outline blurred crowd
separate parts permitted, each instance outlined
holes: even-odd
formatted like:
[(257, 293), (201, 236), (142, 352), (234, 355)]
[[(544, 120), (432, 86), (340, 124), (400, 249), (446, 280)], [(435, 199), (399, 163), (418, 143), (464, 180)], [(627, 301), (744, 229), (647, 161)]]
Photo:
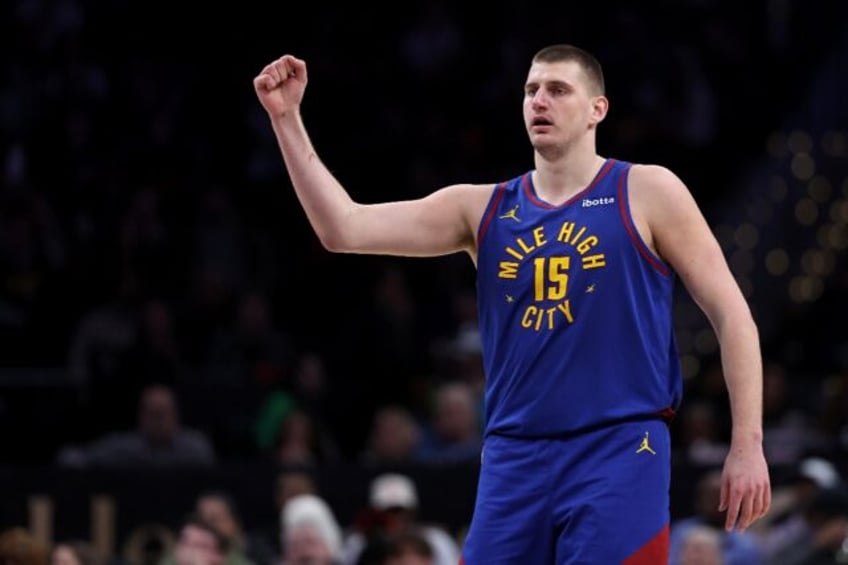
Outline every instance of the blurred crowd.
[[(0, 562), (21, 565), (457, 565), (460, 561), (461, 549), (467, 526), (456, 528), (421, 518), (419, 491), (413, 478), (398, 472), (377, 473), (370, 482), (367, 501), (349, 522), (341, 522), (309, 471), (289, 469), (278, 474), (274, 495), (277, 520), (261, 525), (241, 515), (238, 502), (227, 490), (203, 490), (172, 528), (160, 523), (139, 523), (118, 547), (98, 547), (97, 543), (79, 538), (40, 539), (32, 530), (18, 525), (0, 531)], [(844, 563), (848, 555), (848, 487), (836, 467), (824, 458), (807, 457), (775, 487), (772, 509), (749, 530), (726, 532), (724, 513), (718, 511), (721, 487), (721, 467), (707, 467), (697, 478), (690, 513), (674, 517), (671, 526), (670, 565), (824, 565)]]
[[(289, 50), (308, 60), (311, 84), (304, 112), (323, 158), (361, 201), (417, 197), (452, 181), (501, 181), (532, 166), (520, 115), (521, 87), (529, 58), (542, 44), (567, 41), (586, 46), (603, 60), (613, 109), (598, 138), (602, 151), (622, 158), (663, 162), (682, 174), (705, 209), (734, 197), (725, 187), (762, 155), (765, 140), (802, 98), (832, 38), (845, 33), (845, 3), (756, 1), (746, 11), (719, 0), (656, 3), (652, 8), (621, 1), (600, 16), (590, 4), (541, 14), (536, 7), (488, 5), (484, 27), (475, 8), (443, 2), (413, 3), (388, 13), (369, 8), (269, 7), (255, 1), (197, 12), (157, 1), (15, 0), (0, 6), (0, 352), (0, 429), (33, 429), (33, 433), (4, 436), (4, 463), (49, 464), (61, 469), (211, 467), (227, 461), (256, 460), (308, 469), (295, 493), (279, 494), (279, 521), (262, 532), (243, 532), (232, 492), (205, 493), (177, 528), (137, 547), (135, 556), (99, 554), (80, 540), (40, 540), (24, 529), (8, 529), (0, 539), (0, 564), (100, 565), (113, 561), (151, 565), (300, 563), (299, 552), (316, 552), (328, 563), (455, 564), (462, 532), (416, 523), (416, 485), (397, 475), (375, 484), (369, 506), (353, 524), (340, 524), (308, 474), (329, 465), (472, 464), (480, 457), (483, 383), (472, 264), (462, 255), (425, 261), (332, 255), (319, 246), (292, 194), (270, 128), (252, 92), (252, 76), (271, 59)], [(766, 343), (765, 444), (769, 461), (798, 471), (779, 485), (784, 501), (759, 531), (731, 537), (716, 529), (714, 477), (705, 474), (694, 516), (676, 531), (678, 563), (811, 565), (836, 554), (848, 520), (840, 476), (848, 450), (848, 340), (844, 326), (825, 330), (811, 319), (786, 318), (793, 342)], [(703, 358), (700, 370), (688, 380), (684, 407), (674, 424), (675, 462), (708, 469), (721, 463), (728, 447), (728, 404), (717, 359)], [(813, 312), (837, 312), (845, 306), (848, 269), (841, 269)], [(797, 353), (804, 338), (816, 346), (816, 360)], [(379, 32), (370, 31), (378, 14), (396, 22)]]

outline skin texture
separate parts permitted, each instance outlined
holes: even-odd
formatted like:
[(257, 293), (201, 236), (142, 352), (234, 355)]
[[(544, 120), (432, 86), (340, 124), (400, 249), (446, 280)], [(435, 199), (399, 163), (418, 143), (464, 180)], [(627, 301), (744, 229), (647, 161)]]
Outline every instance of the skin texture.
[[(673, 172), (662, 166), (634, 164), (629, 179), (631, 214), (646, 245), (671, 265), (692, 297), (707, 316), (718, 338), (733, 420), (731, 447), (723, 468), (720, 509), (726, 512), (726, 528), (744, 530), (769, 509), (771, 493), (769, 474), (762, 448), (762, 369), (758, 332), (749, 308), (729, 268), (718, 243), (688, 188)], [(322, 244), (330, 251), (420, 257), (436, 256), (465, 251), (476, 264), (476, 231), (495, 184), (457, 184), (444, 187), (421, 199), (370, 204), (356, 203), (319, 159), (303, 124), (300, 108), (308, 81), (306, 62), (287, 54), (266, 66), (254, 80), (255, 92), (268, 115), (297, 196)], [(526, 80), (522, 114), (534, 155), (533, 183), (539, 197), (554, 205), (564, 202), (589, 184), (605, 161), (596, 151), (596, 130), (608, 112), (609, 102), (576, 61), (532, 62)]]

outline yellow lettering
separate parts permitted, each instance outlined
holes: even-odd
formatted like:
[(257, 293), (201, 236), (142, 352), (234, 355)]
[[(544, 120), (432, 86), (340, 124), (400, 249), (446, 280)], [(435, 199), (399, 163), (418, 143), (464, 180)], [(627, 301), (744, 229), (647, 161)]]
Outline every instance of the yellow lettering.
[(515, 258), (520, 261), (525, 257), (518, 252), (510, 247), (506, 247), (505, 252), (509, 254)]
[(544, 238), (544, 226), (539, 226), (533, 230), (533, 233), (535, 244), (538, 247), (545, 245), (548, 242)]
[(515, 262), (505, 261), (500, 261), (499, 266), (500, 270), (498, 274), (498, 278), (509, 279), (516, 279), (519, 263)]
[(598, 268), (606, 266), (605, 258), (605, 254), (597, 254), (583, 257), (582, 260), (583, 269), (591, 269)]
[(568, 243), (574, 228), (574, 222), (564, 222), (558, 235), (556, 240), (566, 243)]
[(521, 321), (522, 327), (529, 328), (532, 326), (531, 318), (536, 315), (537, 309), (535, 306), (531, 305), (526, 309)]
[(593, 247), (598, 243), (598, 239), (596, 236), (592, 235), (585, 239), (576, 246), (577, 251), (582, 255), (589, 251)]
[(520, 323), (522, 327), (539, 332), (544, 327), (551, 331), (555, 329), (558, 312), (562, 313), (567, 323), (572, 324), (574, 321), (570, 306), (570, 300), (567, 299), (562, 302), (552, 307), (543, 309), (533, 305), (528, 306), (523, 313)]
[(570, 306), (570, 299), (566, 299), (565, 301), (560, 304), (558, 304), (556, 308), (561, 311), (562, 311), (569, 323), (573, 323), (574, 319), (571, 313)]
[(554, 327), (554, 315), (556, 311), (556, 310), (555, 306), (554, 308), (548, 308), (546, 311), (548, 315), (548, 329), (553, 331)]
[(516, 241), (519, 247), (523, 250), (525, 254), (528, 254), (535, 249), (535, 246), (528, 246), (521, 238), (517, 238)]
[(534, 298), (537, 302), (544, 299), (544, 284), (545, 280), (544, 278), (545, 272), (544, 274), (545, 257), (538, 257), (534, 259)]
[(583, 235), (586, 231), (586, 227), (582, 226), (578, 231), (570, 240), (570, 242), (576, 242), (580, 240)]

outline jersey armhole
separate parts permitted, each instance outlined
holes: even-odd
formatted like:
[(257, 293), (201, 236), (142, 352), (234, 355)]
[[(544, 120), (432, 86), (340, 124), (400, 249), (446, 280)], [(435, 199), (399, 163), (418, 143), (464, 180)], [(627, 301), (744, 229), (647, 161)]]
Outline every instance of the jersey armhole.
[(478, 251), (482, 243), (484, 237), (499, 207), (500, 203), (503, 198), (507, 184), (506, 182), (501, 182), (495, 186), (480, 222), (477, 232), (477, 240), (476, 244)]
[(633, 244), (641, 256), (658, 272), (664, 276), (672, 276), (672, 270), (668, 263), (667, 263), (652, 251), (647, 245), (640, 234), (633, 220), (629, 199), (629, 174), (632, 166), (628, 164), (625, 169), (619, 175), (617, 181), (617, 193), (619, 204), (619, 208), (624, 226)]

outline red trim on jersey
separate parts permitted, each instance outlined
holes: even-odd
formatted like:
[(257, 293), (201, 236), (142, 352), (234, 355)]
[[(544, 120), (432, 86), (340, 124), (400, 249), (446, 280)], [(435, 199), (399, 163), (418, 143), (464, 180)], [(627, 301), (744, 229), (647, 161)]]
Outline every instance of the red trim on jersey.
[(666, 407), (659, 412), (660, 417), (666, 422), (670, 423), (676, 418), (677, 414), (674, 408), (670, 407)]
[(477, 245), (479, 247), (493, 218), (505, 193), (505, 189), (508, 183), (501, 183), (495, 187), (493, 196), (491, 200), (485, 217), (478, 230)]
[(621, 565), (655, 565), (663, 563), (668, 563), (669, 555), (669, 539), (670, 529), (668, 523), (663, 529), (644, 545), (626, 559)]
[(531, 185), (531, 173), (529, 172), (522, 178), (522, 184), (526, 195), (531, 202), (540, 207), (548, 209), (552, 209), (561, 208), (569, 205), (583, 197), (588, 192), (594, 188), (611, 170), (615, 160), (610, 157), (603, 165), (589, 185), (562, 204), (556, 206), (542, 200), (535, 194), (535, 190)]
[(639, 252), (657, 271), (666, 276), (670, 276), (670, 269), (663, 263), (649, 250), (636, 229), (628, 210), (626, 196), (624, 188), (629, 169), (619, 176), (617, 193), (620, 212), (626, 229), (631, 239)]

